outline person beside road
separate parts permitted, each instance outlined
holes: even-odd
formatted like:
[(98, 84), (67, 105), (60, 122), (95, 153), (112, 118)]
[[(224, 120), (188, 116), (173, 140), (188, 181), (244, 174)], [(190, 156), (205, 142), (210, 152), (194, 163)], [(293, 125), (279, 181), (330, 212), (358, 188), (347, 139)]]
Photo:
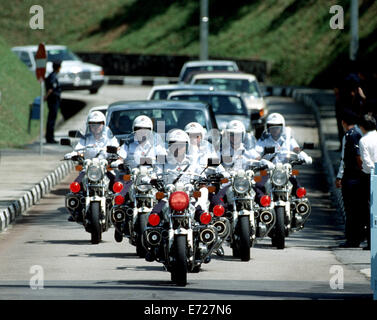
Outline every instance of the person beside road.
[(55, 125), (61, 101), (61, 87), (58, 80), (58, 74), (61, 68), (61, 62), (53, 62), (53, 70), (50, 74), (45, 80), (46, 96), (45, 94), (44, 100), (47, 101), (49, 113), (48, 114), (46, 129), (46, 143), (53, 144), (59, 143), (55, 140), (54, 135)]
[(372, 115), (366, 114), (361, 120), (359, 125), (362, 132), (363, 132), (363, 136), (360, 140), (360, 153), (362, 164), (361, 163), (362, 175), (361, 180), (363, 200), (362, 203), (364, 206), (362, 211), (365, 224), (366, 224), (367, 242), (368, 242), (367, 247), (365, 247), (366, 250), (370, 250), (370, 177), (373, 172), (374, 174), (375, 164), (377, 161), (377, 141), (376, 120)]
[(342, 115), (342, 126), (345, 133), (342, 140), (342, 157), (335, 183), (337, 188), (341, 188), (346, 216), (345, 229), (345, 235), (346, 241), (339, 246), (341, 247), (348, 248), (359, 247), (361, 242), (363, 241), (363, 220), (360, 214), (360, 204), (359, 200), (362, 196), (361, 191), (361, 169), (360, 171), (361, 160), (359, 146), (359, 142), (362, 135), (360, 129), (356, 126), (357, 119), (357, 115), (349, 110), (345, 110)]

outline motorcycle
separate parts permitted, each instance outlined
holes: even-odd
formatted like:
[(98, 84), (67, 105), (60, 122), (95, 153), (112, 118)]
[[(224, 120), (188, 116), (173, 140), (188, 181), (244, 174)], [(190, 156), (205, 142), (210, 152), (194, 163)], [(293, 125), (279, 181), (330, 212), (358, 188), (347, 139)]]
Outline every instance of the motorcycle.
[(275, 214), (269, 196), (264, 196), (260, 207), (255, 201), (256, 194), (254, 190), (255, 180), (256, 173), (268, 167), (264, 164), (252, 160), (247, 162), (247, 169), (230, 170), (231, 179), (230, 177), (231, 187), (227, 194), (228, 210), (227, 215), (231, 224), (231, 229), (228, 241), (230, 242), (234, 257), (238, 257), (243, 261), (250, 261), (250, 253), (257, 236), (264, 237), (273, 227), (275, 220)]
[[(310, 202), (306, 196), (306, 189), (303, 187), (297, 188), (296, 194), (292, 193), (293, 189), (293, 184), (298, 182), (291, 177), (295, 177), (300, 173), (292, 167), (304, 164), (305, 160), (299, 158), (297, 153), (288, 151), (280, 152), (275, 152), (274, 148), (265, 148), (264, 154), (271, 153), (273, 156), (270, 161), (274, 161), (276, 163), (268, 169), (268, 174), (269, 178), (265, 185), (266, 191), (270, 196), (273, 203), (276, 216), (276, 222), (270, 234), (272, 241), (272, 245), (280, 249), (285, 249), (285, 239), (292, 232), (301, 230), (309, 217), (311, 212)], [(306, 149), (311, 148), (307, 144)]]
[[(122, 176), (126, 183), (126, 188), (119, 179), (114, 185), (114, 191), (116, 194), (114, 200), (115, 204), (111, 212), (112, 221), (115, 228), (115, 240), (120, 243), (124, 236), (128, 237), (131, 244), (135, 246), (138, 256), (144, 258), (146, 253), (142, 240), (144, 231), (147, 225), (148, 219), (148, 215), (157, 203), (156, 195), (157, 189), (151, 184), (151, 180), (156, 179), (154, 167), (151, 164), (151, 159), (146, 159), (138, 167), (131, 170), (128, 168), (123, 170), (132, 173)], [(124, 164), (119, 167), (124, 169)]]
[[(178, 182), (178, 178), (172, 183), (165, 186), (161, 177), (156, 184), (159, 184), (159, 191), (156, 195), (164, 209), (159, 213), (151, 212), (148, 218), (148, 225), (144, 233), (144, 244), (148, 252), (149, 261), (155, 260), (164, 264), (166, 270), (171, 273), (171, 280), (179, 286), (185, 286), (187, 283), (187, 272), (199, 272), (202, 263), (208, 263), (218, 237), (216, 228), (211, 225), (212, 215), (202, 207), (207, 207), (208, 190), (201, 185), (199, 192), (195, 190), (195, 183), (193, 178), (189, 183)], [(201, 175), (191, 172), (184, 172), (178, 173), (172, 170), (168, 170), (163, 175), (175, 174), (180, 176), (185, 175), (198, 177)], [(194, 217), (199, 214), (196, 208), (200, 202), (202, 209), (198, 217)]]
[[(109, 190), (110, 182), (110, 175), (113, 173), (108, 173), (111, 169), (109, 164), (117, 159), (117, 148), (109, 146), (106, 148), (107, 158), (98, 158), (99, 153), (94, 157), (90, 159), (85, 159), (85, 153), (99, 150), (93, 146), (89, 145), (82, 149), (77, 150), (79, 154), (63, 160), (71, 160), (77, 162), (76, 170), (80, 172), (79, 176), (70, 185), (70, 191), (65, 197), (65, 205), (75, 222), (84, 225), (86, 231), (91, 234), (91, 244), (98, 244), (102, 238), (102, 233), (107, 231), (111, 227), (110, 215), (113, 199), (113, 193)], [(60, 144), (72, 146), (70, 139), (62, 139)]]

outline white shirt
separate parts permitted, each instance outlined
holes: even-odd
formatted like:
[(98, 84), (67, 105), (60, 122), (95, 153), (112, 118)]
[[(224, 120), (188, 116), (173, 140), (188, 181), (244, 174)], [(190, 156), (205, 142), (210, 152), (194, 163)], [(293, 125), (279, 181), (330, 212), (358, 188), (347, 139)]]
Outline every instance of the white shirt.
[(97, 139), (91, 134), (86, 134), (85, 138), (81, 138), (78, 144), (76, 145), (72, 154), (77, 153), (74, 151), (80, 151), (89, 146), (92, 148), (87, 148), (84, 153), (85, 159), (90, 159), (95, 157), (99, 154), (105, 158), (106, 156), (106, 152), (105, 148), (108, 146), (114, 146), (118, 148), (119, 144), (116, 137), (112, 136), (110, 129), (104, 129), (100, 137)]
[(377, 161), (377, 130), (367, 132), (359, 141), (360, 154), (362, 161), (362, 171), (367, 174), (375, 173), (374, 172), (375, 164)]
[(157, 156), (165, 155), (166, 151), (160, 143), (156, 136), (154, 134), (154, 139), (148, 139), (143, 143), (139, 143), (136, 137), (133, 142), (129, 144), (124, 143), (122, 147), (117, 154), (124, 159), (126, 164), (133, 168), (139, 166), (141, 158), (152, 158), (152, 163), (155, 164), (156, 162)]
[[(261, 157), (263, 154), (265, 147), (275, 147), (275, 152), (283, 152), (292, 151), (296, 148), (300, 148), (297, 142), (291, 135), (290, 128), (286, 127), (283, 134), (276, 140), (272, 138), (271, 134), (267, 133), (265, 138), (260, 138), (257, 142), (255, 148), (251, 150), (252, 157), (255, 159)], [(268, 160), (271, 159), (272, 155), (268, 154), (262, 157)]]

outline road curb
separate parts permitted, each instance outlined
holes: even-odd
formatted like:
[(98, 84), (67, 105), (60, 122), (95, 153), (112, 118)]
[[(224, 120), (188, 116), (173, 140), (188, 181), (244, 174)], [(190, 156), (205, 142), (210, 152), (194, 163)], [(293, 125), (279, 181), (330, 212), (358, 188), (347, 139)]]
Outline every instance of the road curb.
[(39, 182), (35, 185), (29, 190), (24, 193), (23, 196), (16, 200), (11, 201), (9, 205), (4, 209), (0, 210), (0, 232), (1, 232), (7, 229), (9, 225), (13, 223), (21, 216), (30, 208), (34, 205), (38, 203), (46, 194), (50, 192), (53, 187), (58, 184), (74, 169), (74, 165), (72, 161), (64, 161), (64, 163), (60, 164), (56, 169), (52, 171)]

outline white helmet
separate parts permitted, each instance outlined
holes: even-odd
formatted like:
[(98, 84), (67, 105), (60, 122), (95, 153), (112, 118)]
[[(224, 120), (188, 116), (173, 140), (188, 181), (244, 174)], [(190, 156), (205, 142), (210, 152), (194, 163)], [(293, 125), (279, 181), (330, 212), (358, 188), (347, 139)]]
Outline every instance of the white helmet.
[(283, 116), (279, 113), (272, 113), (267, 117), (266, 122), (267, 127), (272, 126), (276, 126), (280, 125), (284, 127), (285, 125), (285, 120)]
[(141, 116), (136, 117), (134, 121), (132, 126), (132, 130), (135, 131), (135, 128), (140, 128), (153, 130), (153, 123), (151, 119), (147, 116), (143, 115), (139, 115)]
[(102, 112), (98, 111), (92, 111), (88, 116), (87, 121), (88, 125), (90, 123), (101, 123), (105, 124), (106, 122), (106, 118), (104, 114)]
[(183, 130), (179, 129), (176, 129), (168, 133), (167, 138), (167, 142), (170, 143), (180, 142), (181, 143), (189, 143), (189, 136)]
[(188, 135), (191, 134), (201, 134), (203, 139), (204, 137), (204, 129), (199, 123), (195, 122), (190, 122), (185, 126), (184, 130)]
[(237, 120), (232, 120), (226, 125), (225, 132), (228, 133), (242, 134), (242, 139), (243, 139), (246, 133), (246, 130), (244, 125), (241, 121)]

